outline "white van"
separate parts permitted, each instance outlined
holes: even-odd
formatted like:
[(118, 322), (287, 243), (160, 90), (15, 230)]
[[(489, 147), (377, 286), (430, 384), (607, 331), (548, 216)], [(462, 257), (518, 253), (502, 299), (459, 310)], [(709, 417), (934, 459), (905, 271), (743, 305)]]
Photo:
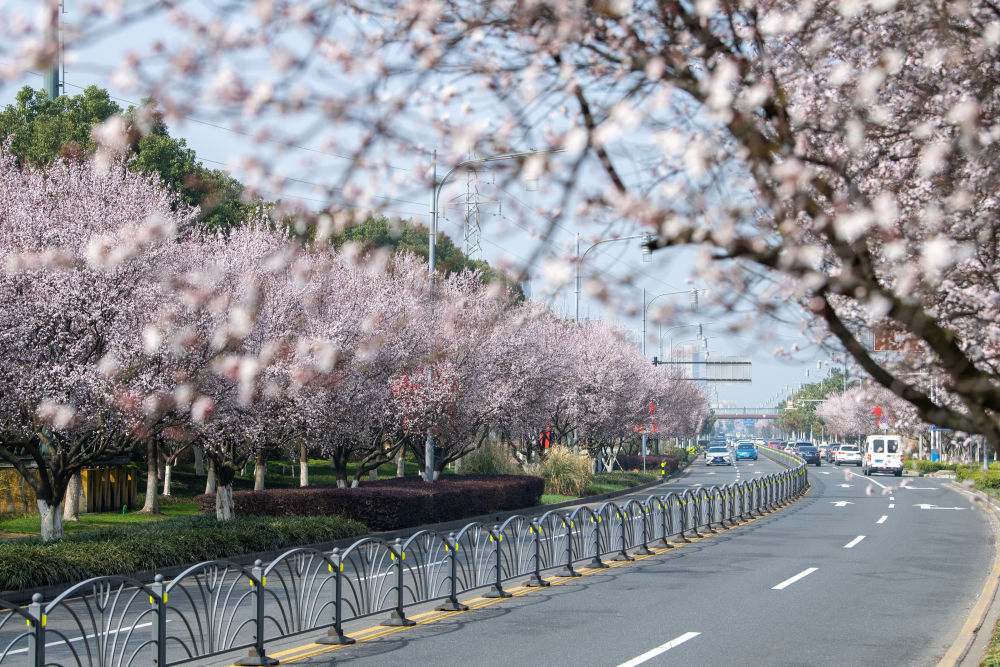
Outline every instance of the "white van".
[(864, 475), (869, 475), (874, 471), (891, 472), (897, 476), (902, 476), (903, 463), (902, 443), (900, 435), (870, 435), (866, 437), (865, 450), (862, 456), (862, 466)]

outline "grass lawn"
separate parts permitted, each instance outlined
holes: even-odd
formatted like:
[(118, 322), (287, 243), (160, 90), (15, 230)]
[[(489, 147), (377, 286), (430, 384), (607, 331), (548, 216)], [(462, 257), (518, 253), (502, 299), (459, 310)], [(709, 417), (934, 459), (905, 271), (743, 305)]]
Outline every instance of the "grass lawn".
[[(138, 508), (126, 512), (82, 514), (79, 522), (65, 522), (64, 527), (64, 534), (75, 534), (120, 525), (146, 523), (165, 519), (199, 514), (196, 502), (189, 498), (168, 499), (160, 498), (160, 515), (151, 516), (137, 513)], [(7, 518), (0, 522), (0, 533), (5, 533), (8, 537), (40, 534), (40, 517), (28, 515)]]
[(573, 496), (554, 494), (542, 494), (540, 501), (541, 504), (554, 504), (577, 499), (577, 497)]
[[(120, 525), (141, 524), (200, 513), (193, 497), (204, 492), (207, 477), (194, 475), (193, 464), (177, 466), (172, 473), (171, 497), (159, 496), (160, 515), (151, 516), (138, 513), (144, 502), (145, 470), (140, 470), (139, 489), (136, 506), (125, 511), (81, 515), (79, 522), (68, 522), (63, 525), (66, 535), (82, 533)], [(595, 495), (628, 488), (659, 479), (659, 472), (616, 472), (599, 473), (592, 476), (586, 495)], [(265, 478), (265, 488), (293, 488), (299, 485), (299, 462), (269, 461)], [(7, 538), (40, 534), (40, 519), (36, 515), (0, 517), (0, 538)], [(310, 485), (331, 485), (336, 483), (333, 470), (326, 460), (314, 459), (308, 463)], [(246, 474), (239, 470), (233, 482), (234, 490), (249, 490), (253, 488), (254, 478), (253, 463), (246, 467)], [(542, 504), (551, 504), (571, 500), (576, 497), (554, 494), (544, 494), (541, 499)], [(388, 463), (379, 468), (379, 478), (394, 478), (396, 474), (396, 463)], [(416, 476), (420, 470), (417, 462), (408, 459), (405, 463), (405, 476)], [(358, 464), (349, 464), (349, 474), (354, 475)]]

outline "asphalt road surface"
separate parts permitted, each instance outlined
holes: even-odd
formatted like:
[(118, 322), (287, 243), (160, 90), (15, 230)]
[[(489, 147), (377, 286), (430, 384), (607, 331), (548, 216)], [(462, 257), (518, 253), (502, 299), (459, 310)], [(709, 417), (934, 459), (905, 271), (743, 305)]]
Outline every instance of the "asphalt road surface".
[[(516, 597), (500, 601), (469, 597), (470, 612), (443, 614), (419, 607), (409, 614), (419, 622), (413, 628), (378, 628), (374, 618), (347, 625), (345, 630), (359, 639), (356, 645), (332, 648), (309, 644), (319, 633), (305, 635), (268, 649), (285, 664), (329, 665), (335, 661), (378, 666), (392, 662), (445, 665), (492, 664), (598, 665), (681, 664), (816, 665), (934, 665), (950, 647), (984, 585), (994, 552), (993, 536), (984, 510), (933, 478), (907, 478), (908, 489), (892, 476), (846, 478), (857, 470), (827, 466), (809, 468), (812, 489), (804, 498), (766, 517), (659, 554), (569, 580), (556, 580), (551, 588), (515, 590)], [(762, 458), (759, 462), (743, 461), (733, 468), (694, 465), (682, 479), (668, 483), (667, 488), (727, 483), (775, 471), (778, 466)]]

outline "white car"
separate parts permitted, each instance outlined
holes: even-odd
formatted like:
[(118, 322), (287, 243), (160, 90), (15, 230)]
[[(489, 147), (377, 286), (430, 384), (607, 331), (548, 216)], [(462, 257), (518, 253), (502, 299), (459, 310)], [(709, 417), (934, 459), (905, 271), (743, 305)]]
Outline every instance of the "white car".
[(724, 465), (733, 465), (734, 461), (734, 457), (731, 450), (728, 446), (718, 445), (708, 447), (705, 453), (705, 465), (711, 465), (715, 464)]
[(862, 466), (862, 461), (860, 449), (857, 445), (842, 444), (834, 453), (834, 462), (838, 467), (842, 464), (852, 464), (856, 466)]

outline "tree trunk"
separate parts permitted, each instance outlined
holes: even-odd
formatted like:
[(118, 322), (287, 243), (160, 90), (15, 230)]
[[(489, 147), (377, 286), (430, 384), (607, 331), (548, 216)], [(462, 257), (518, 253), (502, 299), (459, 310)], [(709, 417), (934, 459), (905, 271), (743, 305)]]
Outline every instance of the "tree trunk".
[(397, 461), (396, 477), (400, 478), (404, 477), (405, 473), (405, 446), (400, 451)]
[(461, 458), (460, 458), (455, 461), (454, 462), (454, 473), (456, 474), (460, 474), (461, 468)]
[(194, 466), (195, 474), (199, 476), (205, 475), (204, 458), (202, 448), (197, 446), (193, 446)]
[(267, 468), (266, 454), (264, 448), (259, 448), (255, 455), (255, 469), (254, 490), (263, 490), (265, 487), (265, 480)]
[(168, 497), (171, 496), (171, 486), (172, 472), (173, 464), (167, 463), (164, 467), (163, 495)]
[(369, 471), (370, 482), (371, 481), (373, 482), (378, 481), (378, 471), (377, 469), (373, 469)]
[(209, 465), (208, 474), (206, 482), (205, 493), (207, 494), (216, 493), (217, 489), (217, 478), (215, 472), (215, 466), (214, 461), (210, 460)]
[(218, 486), (216, 494), (216, 516), (218, 521), (227, 521), (233, 519), (233, 495), (232, 484)]
[(357, 488), (359, 485), (359, 480), (354, 478), (351, 482), (350, 488)]
[(63, 537), (63, 532), (62, 509), (61, 504), (51, 505), (46, 501), (38, 499), (37, 504), (41, 518), (41, 538), (43, 542), (48, 542), (59, 539)]
[(79, 509), (82, 486), (82, 481), (79, 473), (70, 478), (68, 483), (66, 495), (63, 505), (63, 514), (62, 518), (63, 522), (71, 521), (75, 522), (79, 522)]
[(338, 489), (339, 488), (347, 488), (347, 482), (346, 478), (337, 477), (337, 481), (336, 479)]
[(159, 514), (157, 490), (157, 478), (158, 448), (155, 439), (151, 437), (147, 439), (147, 481), (144, 507), (139, 511), (145, 514)]
[(308, 462), (307, 447), (304, 439), (300, 441), (299, 450), (300, 481), (299, 479), (300, 487), (309, 487)]

